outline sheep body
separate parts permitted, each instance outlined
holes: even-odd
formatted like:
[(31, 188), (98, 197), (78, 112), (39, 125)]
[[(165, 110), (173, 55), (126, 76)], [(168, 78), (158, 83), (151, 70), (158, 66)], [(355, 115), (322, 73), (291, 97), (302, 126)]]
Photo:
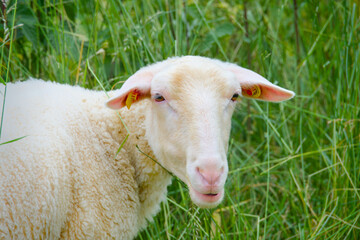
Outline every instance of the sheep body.
[[(146, 223), (159, 209), (159, 202), (165, 199), (166, 187), (170, 182), (170, 176), (159, 166), (136, 149), (135, 145), (148, 154), (152, 154), (145, 138), (145, 129), (144, 122), (148, 101), (138, 104), (130, 111), (120, 112), (132, 134), (115, 159), (116, 152), (127, 133), (115, 111), (105, 108), (104, 103), (107, 98), (104, 92), (91, 91), (76, 87), (37, 80), (29, 80), (21, 83), (8, 84), (1, 143), (25, 136), (23, 139), (0, 146), (0, 239), (36, 238), (55, 239), (102, 239), (107, 238), (132, 239)], [(4, 94), (4, 85), (0, 89)]]

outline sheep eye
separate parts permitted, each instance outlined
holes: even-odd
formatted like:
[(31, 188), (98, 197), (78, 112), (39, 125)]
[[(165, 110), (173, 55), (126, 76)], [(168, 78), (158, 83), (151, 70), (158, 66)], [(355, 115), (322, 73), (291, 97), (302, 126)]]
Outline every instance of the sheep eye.
[(161, 95), (157, 94), (154, 96), (154, 100), (157, 102), (161, 102), (165, 100), (165, 98)]
[(232, 96), (231, 100), (234, 101), (236, 101), (238, 99), (239, 95), (240, 94), (236, 93)]

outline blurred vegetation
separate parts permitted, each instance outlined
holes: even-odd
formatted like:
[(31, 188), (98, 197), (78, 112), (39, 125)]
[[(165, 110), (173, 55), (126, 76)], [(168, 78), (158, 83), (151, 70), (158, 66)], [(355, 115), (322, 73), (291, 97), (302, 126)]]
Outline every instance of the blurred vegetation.
[(236, 63), (260, 73), (272, 82), (295, 91), (297, 95), (293, 100), (279, 104), (242, 100), (233, 118), (233, 125), (228, 157), (230, 172), (226, 187), (226, 197), (217, 210), (201, 210), (191, 203), (185, 187), (175, 180), (169, 188), (168, 201), (162, 204), (162, 210), (137, 239), (360, 239), (360, 111), (359, 98), (360, 78), (360, 1), (278, 0), (245, 1), (147, 0), (142, 1), (98, 0), (67, 0), (49, 1), (11, 0), (2, 8), (0, 74), (0, 82), (21, 81), (33, 77), (101, 90), (100, 83), (108, 90), (120, 87), (123, 82), (140, 67), (172, 56), (189, 55), (202, 55)]

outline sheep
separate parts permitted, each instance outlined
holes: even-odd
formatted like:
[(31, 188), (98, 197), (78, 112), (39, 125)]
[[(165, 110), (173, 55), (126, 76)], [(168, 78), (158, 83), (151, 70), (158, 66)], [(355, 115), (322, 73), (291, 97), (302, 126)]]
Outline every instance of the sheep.
[[(86, 90), (79, 87), (32, 79), (22, 82), (7, 84), (1, 142), (17, 140), (0, 146), (0, 239), (109, 239), (133, 239), (146, 225), (160, 209), (160, 203), (166, 199), (167, 186), (171, 183), (171, 172), (188, 185), (191, 200), (200, 208), (214, 208), (223, 200), (224, 186), (228, 171), (226, 156), (232, 116), (237, 100), (241, 96), (265, 101), (278, 102), (292, 98), (294, 93), (271, 83), (256, 73), (231, 63), (198, 56), (184, 56), (171, 58), (142, 68), (129, 78), (119, 90), (109, 92), (110, 100), (104, 91)], [(122, 122), (126, 123), (130, 135), (123, 145), (128, 133)], [(0, 91), (5, 96), (5, 86), (1, 86)]]

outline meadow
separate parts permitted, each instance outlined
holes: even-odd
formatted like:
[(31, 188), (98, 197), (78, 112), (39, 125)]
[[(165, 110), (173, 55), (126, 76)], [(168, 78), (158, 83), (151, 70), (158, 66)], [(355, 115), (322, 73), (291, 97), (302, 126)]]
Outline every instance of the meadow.
[(141, 1), (99, 0), (12, 0), (1, 3), (0, 50), (0, 84), (16, 81), (22, 81), (32, 77), (100, 90), (119, 89), (124, 81), (142, 66), (174, 56), (189, 55), (200, 55), (233, 62), (259, 73), (274, 83), (296, 92), (296, 97), (289, 101), (278, 104), (242, 99), (233, 117), (228, 158), (230, 172), (226, 185), (225, 199), (217, 209), (205, 210), (197, 208), (191, 201), (186, 186), (175, 178), (168, 190), (168, 197), (160, 212), (137, 239), (360, 239), (360, 22), (360, 2), (348, 0), (329, 1), (311, 0), (242, 1), (200, 0), (145, 0)]

